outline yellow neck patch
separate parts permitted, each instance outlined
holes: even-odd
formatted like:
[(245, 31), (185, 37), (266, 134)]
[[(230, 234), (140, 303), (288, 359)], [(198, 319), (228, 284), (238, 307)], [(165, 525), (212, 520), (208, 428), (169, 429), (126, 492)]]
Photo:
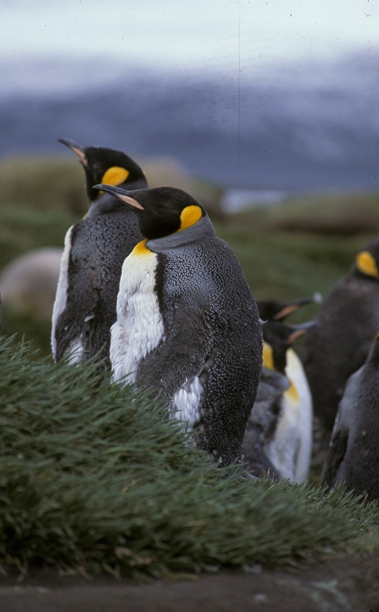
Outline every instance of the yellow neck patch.
[(129, 175), (129, 171), (124, 168), (116, 166), (113, 166), (106, 171), (103, 176), (101, 181), (103, 184), (107, 184), (112, 186), (116, 186), (121, 184), (126, 181)]
[(377, 265), (373, 256), (367, 251), (362, 251), (357, 255), (356, 260), (356, 265), (359, 270), (364, 274), (370, 276), (379, 277), (379, 271)]
[(184, 208), (180, 216), (181, 225), (178, 231), (182, 231), (187, 228), (195, 224), (203, 215), (202, 211), (200, 207), (195, 205), (191, 205)]
[(267, 367), (268, 369), (273, 370), (275, 369), (274, 365), (273, 352), (271, 346), (264, 342), (263, 345), (263, 366)]
[[(275, 370), (273, 356), (273, 352), (271, 346), (265, 342), (263, 344), (263, 366), (271, 370)], [(290, 378), (285, 374), (290, 384), (289, 388), (285, 390), (284, 394), (289, 398), (294, 401), (298, 401), (299, 397), (297, 390), (294, 384)]]
[(146, 247), (147, 238), (137, 243), (137, 244), (134, 248), (131, 254), (133, 255), (140, 256), (148, 254), (151, 255), (152, 252)]
[(290, 384), (290, 387), (284, 392), (286, 396), (294, 401), (298, 401), (299, 399), (299, 395), (295, 386), (291, 379), (288, 376), (287, 378)]

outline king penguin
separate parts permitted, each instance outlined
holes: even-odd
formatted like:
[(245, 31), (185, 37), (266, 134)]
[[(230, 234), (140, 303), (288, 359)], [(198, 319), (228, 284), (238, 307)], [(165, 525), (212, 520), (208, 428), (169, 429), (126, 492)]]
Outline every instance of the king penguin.
[(117, 304), (117, 319), (111, 330), (110, 356), (114, 381), (137, 384), (154, 390), (154, 394), (165, 398), (173, 416), (187, 423), (187, 429), (193, 430), (195, 446), (206, 451), (212, 460), (224, 466), (240, 460), (243, 435), (255, 398), (262, 363), (262, 330), (257, 307), (238, 260), (229, 246), (216, 236), (213, 226), (203, 206), (194, 198), (180, 189), (165, 187), (130, 192), (100, 184), (101, 189), (117, 196), (137, 210), (140, 230), (144, 238), (126, 259), (123, 265)]
[(312, 404), (311, 395), (301, 363), (291, 347), (294, 341), (315, 325), (313, 321), (298, 325), (291, 325), (280, 322), (268, 321), (262, 325), (264, 342), (263, 351), (263, 368), (258, 388), (257, 399), (249, 418), (243, 446), (243, 454), (249, 468), (256, 477), (265, 473), (276, 479), (287, 478), (294, 482), (304, 482), (308, 476), (312, 447)]
[(121, 151), (98, 147), (83, 147), (70, 139), (59, 140), (71, 149), (78, 156), (86, 174), (86, 190), (89, 201), (89, 210), (83, 219), (74, 225), (67, 231), (52, 317), (52, 329), (51, 340), (53, 356), (56, 362), (66, 355), (73, 362), (88, 360), (96, 355), (106, 367), (110, 367), (109, 357), (110, 329), (116, 318), (116, 302), (122, 265), (123, 261), (141, 239), (137, 218), (132, 208), (124, 205), (118, 198), (95, 189), (93, 185), (103, 180), (113, 185), (124, 185), (133, 189), (147, 187), (146, 179), (139, 165)]
[(353, 490), (356, 495), (367, 495), (367, 501), (379, 500), (379, 350), (379, 334), (377, 334), (365, 363), (353, 374), (348, 379), (342, 399), (339, 406), (333, 430), (328, 453), (321, 480), (332, 488), (337, 482), (344, 482), (348, 490)]
[(321, 306), (315, 318), (319, 325), (311, 329), (304, 339), (301, 356), (312, 393), (314, 412), (323, 430), (326, 442), (329, 440), (338, 406), (343, 394), (347, 379), (365, 362), (374, 336), (379, 327), (379, 237), (375, 237), (357, 255), (349, 273), (331, 291)]

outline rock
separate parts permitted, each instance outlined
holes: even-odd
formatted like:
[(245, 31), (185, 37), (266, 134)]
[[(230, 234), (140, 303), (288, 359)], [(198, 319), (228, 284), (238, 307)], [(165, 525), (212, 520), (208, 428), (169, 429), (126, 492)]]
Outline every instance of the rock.
[(0, 292), (3, 305), (18, 311), (42, 318), (47, 318), (51, 316), (59, 273), (62, 249), (56, 248), (41, 248), (29, 252), (17, 258), (5, 267), (0, 278)]

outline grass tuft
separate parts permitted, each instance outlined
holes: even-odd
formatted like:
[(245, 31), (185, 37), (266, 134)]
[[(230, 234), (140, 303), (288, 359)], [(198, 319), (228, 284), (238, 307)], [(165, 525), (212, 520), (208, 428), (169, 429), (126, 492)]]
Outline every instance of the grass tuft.
[(90, 574), (106, 571), (131, 576), (140, 571), (157, 577), (169, 572), (198, 572), (224, 568), (244, 568), (258, 563), (268, 567), (293, 565), (303, 559), (313, 560), (328, 547), (333, 549), (371, 531), (378, 532), (379, 513), (376, 504), (363, 507), (340, 487), (331, 495), (305, 484), (292, 486), (287, 480), (274, 485), (268, 480), (252, 481), (231, 468), (222, 471), (211, 465), (203, 454), (191, 448), (190, 437), (177, 421), (163, 418), (161, 404), (133, 386), (122, 387), (110, 383), (97, 372), (95, 363), (76, 366), (35, 358), (27, 344), (2, 337), (0, 347), (0, 453), (0, 562), (6, 570), (27, 571), (39, 566), (70, 568)]

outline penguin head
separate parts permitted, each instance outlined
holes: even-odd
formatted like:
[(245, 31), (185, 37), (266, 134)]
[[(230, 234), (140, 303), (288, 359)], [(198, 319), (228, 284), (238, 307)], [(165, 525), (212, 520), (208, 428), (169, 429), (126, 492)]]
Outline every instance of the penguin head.
[(353, 273), (374, 279), (379, 280), (379, 237), (376, 237), (368, 243), (364, 249), (358, 253), (355, 260), (355, 264), (353, 269)]
[(116, 196), (124, 202), (133, 206), (138, 216), (139, 228), (145, 239), (155, 239), (164, 237), (184, 230), (198, 222), (202, 217), (207, 216), (205, 209), (197, 200), (184, 191), (176, 188), (168, 187), (163, 187), (130, 191), (117, 187), (101, 184), (93, 187)]
[(262, 330), (264, 342), (263, 359), (263, 365), (278, 372), (285, 373), (286, 361), (286, 353), (293, 343), (309, 329), (319, 324), (315, 320), (297, 325), (291, 325), (278, 321), (267, 321), (262, 326)]
[(290, 301), (270, 300), (256, 300), (261, 320), (276, 321), (282, 321), (303, 306), (319, 301), (319, 297), (318, 294), (314, 294), (311, 298), (304, 298), (289, 302)]
[(86, 192), (90, 202), (94, 202), (102, 193), (92, 187), (98, 183), (105, 183), (115, 186), (124, 185), (131, 189), (135, 189), (147, 187), (147, 182), (142, 170), (137, 163), (123, 152), (107, 148), (91, 146), (87, 147), (82, 146), (70, 139), (61, 138), (57, 140), (67, 146), (77, 155), (84, 169), (86, 177)]

